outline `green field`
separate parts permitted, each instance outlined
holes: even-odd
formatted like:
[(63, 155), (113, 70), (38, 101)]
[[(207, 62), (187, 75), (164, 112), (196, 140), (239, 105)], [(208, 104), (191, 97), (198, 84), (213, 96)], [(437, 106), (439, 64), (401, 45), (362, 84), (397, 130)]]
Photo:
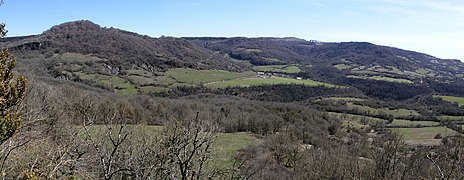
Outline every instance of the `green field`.
[(434, 95), (435, 98), (439, 98), (445, 101), (451, 102), (455, 102), (459, 104), (459, 106), (463, 106), (464, 104), (464, 97), (450, 96), (438, 96)]
[(413, 110), (403, 109), (386, 109), (388, 108), (380, 109), (374, 108), (367, 106), (356, 105), (352, 103), (347, 103), (348, 107), (352, 109), (358, 109), (366, 112), (370, 114), (379, 114), (384, 113), (393, 115), (395, 117), (402, 117), (412, 115), (416, 115), (416, 116), (420, 115), (417, 111)]
[(419, 126), (436, 126), (440, 124), (439, 122), (429, 121), (414, 121), (406, 120), (396, 119), (391, 123), (390, 122), (389, 126), (408, 126), (412, 127)]
[(155, 82), (156, 81), (152, 78), (149, 78), (141, 76), (135, 75), (130, 75), (127, 77), (128, 79), (132, 84), (141, 85), (141, 86), (146, 85), (154, 84)]
[(298, 66), (292, 65), (270, 65), (268, 66), (255, 66), (254, 69), (256, 71), (272, 72), (283, 73), (297, 73), (301, 72), (301, 71)]
[[(221, 169), (233, 166), (233, 161), (237, 151), (250, 145), (255, 144), (260, 144), (262, 141), (250, 133), (239, 132), (237, 133), (218, 133), (211, 147), (212, 158), (207, 167), (213, 169)], [(132, 125), (128, 125), (124, 127), (131, 131), (131, 135), (135, 136), (142, 134), (147, 134), (151, 136), (158, 136), (163, 130), (163, 126), (156, 126), (138, 125), (136, 126)], [(89, 127), (89, 133), (97, 137), (106, 136), (102, 133), (106, 132), (106, 127), (103, 125), (94, 125)], [(85, 137), (84, 130), (80, 125), (80, 130), (79, 132), (80, 136)]]
[(251, 78), (244, 78), (231, 80), (227, 81), (213, 82), (206, 84), (206, 87), (212, 88), (216, 88), (237, 87), (245, 87), (254, 86), (265, 85), (286, 84), (298, 84), (310, 86), (324, 86), (332, 88), (338, 87), (336, 86), (331, 84), (320, 82), (309, 80), (300, 80), (288, 78), (278, 77), (272, 76), (274, 77), (266, 78), (259, 78), (255, 77)]
[(357, 98), (345, 97), (326, 97), (328, 98), (323, 98), (323, 100), (329, 100), (340, 101), (351, 102), (355, 102), (366, 101), (366, 99)]
[(464, 116), (438, 116), (438, 119), (446, 121), (459, 121), (464, 120)]
[(234, 158), (238, 150), (239, 150), (253, 144), (257, 144), (261, 143), (261, 140), (256, 138), (252, 134), (248, 133), (220, 133), (214, 143), (212, 147), (212, 152), (213, 158), (208, 168), (212, 168), (223, 169), (229, 167), (233, 165)]
[(76, 73), (79, 77), (81, 79), (94, 81), (99, 84), (103, 86), (109, 87), (114, 89), (116, 93), (121, 94), (133, 95), (138, 93), (138, 89), (133, 85), (129, 82), (122, 78), (115, 76), (109, 76), (98, 74), (92, 74)]
[(128, 70), (126, 71), (127, 75), (133, 75), (147, 77), (152, 77), (152, 73), (144, 70), (137, 70), (131, 69), (133, 70)]
[(225, 71), (221, 70), (198, 70), (183, 68), (178, 68), (176, 69), (172, 69), (166, 72), (165, 75), (166, 76), (175, 80), (180, 83), (197, 84), (197, 85), (202, 84), (218, 81), (230, 80), (234, 79), (247, 77), (251, 77), (255, 76), (255, 73), (250, 71), (251, 72), (245, 72), (241, 73)]
[(365, 125), (369, 125), (386, 124), (386, 120), (385, 120), (378, 118), (369, 117), (360, 115), (346, 114), (342, 113), (331, 112), (327, 113), (331, 116), (341, 119), (344, 123), (342, 124), (345, 126), (364, 127), (368, 127)]
[(397, 132), (402, 135), (403, 135), (406, 143), (411, 144), (422, 144), (435, 145), (439, 145), (440, 141), (440, 139), (434, 139), (434, 138), (437, 134), (441, 134), (443, 137), (446, 136), (456, 135), (458, 133), (457, 132), (446, 127), (440, 126), (438, 127), (434, 127), (412, 128), (391, 128), (392, 131)]
[(333, 66), (339, 70), (346, 70), (352, 68), (352, 66), (344, 64), (338, 64)]
[(159, 76), (155, 78), (156, 83), (162, 85), (171, 85), (176, 83), (178, 82), (174, 79), (164, 76)]
[(309, 86), (323, 86), (331, 88), (341, 87), (332, 84), (310, 80), (299, 80), (291, 78), (278, 77), (274, 76), (267, 78), (257, 78), (255, 72), (249, 71), (240, 73), (220, 70), (197, 70), (185, 68), (178, 68), (167, 71), (163, 76), (151, 77), (147, 77), (150, 75), (147, 71), (141, 70), (129, 70), (125, 72), (129, 75), (123, 77), (113, 76), (109, 76), (98, 74), (87, 74), (79, 72), (75, 73), (77, 75), (82, 79), (93, 81), (105, 87), (113, 88), (116, 93), (123, 94), (149, 93), (166, 91), (167, 88), (188, 87), (195, 87), (203, 85), (210, 88), (242, 87), (246, 87), (264, 85), (289, 84), (297, 84)]
[(367, 79), (375, 80), (380, 81), (392, 82), (399, 83), (413, 84), (413, 82), (407, 79), (395, 78), (380, 76), (359, 76), (349, 75), (346, 77), (350, 78)]
[(156, 93), (161, 92), (165, 92), (170, 90), (171, 89), (162, 87), (146, 86), (142, 86), (144, 87), (139, 87), (141, 93), (145, 94)]

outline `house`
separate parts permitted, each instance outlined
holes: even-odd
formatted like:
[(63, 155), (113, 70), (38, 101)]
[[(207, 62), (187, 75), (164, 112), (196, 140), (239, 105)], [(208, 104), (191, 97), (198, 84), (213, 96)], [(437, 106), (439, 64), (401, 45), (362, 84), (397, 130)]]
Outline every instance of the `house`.
[(266, 77), (264, 72), (257, 72), (257, 77), (263, 78), (267, 78)]
[(302, 80), (302, 77), (296, 77), (297, 80)]

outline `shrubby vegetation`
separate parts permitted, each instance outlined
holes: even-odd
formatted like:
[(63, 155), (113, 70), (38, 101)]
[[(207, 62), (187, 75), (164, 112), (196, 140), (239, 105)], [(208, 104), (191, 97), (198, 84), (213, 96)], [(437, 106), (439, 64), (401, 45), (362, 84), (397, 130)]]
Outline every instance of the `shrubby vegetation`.
[[(460, 137), (444, 137), (443, 146), (411, 146), (406, 144), (399, 135), (391, 134), (381, 128), (360, 128), (343, 126), (341, 118), (331, 116), (325, 112), (319, 110), (319, 105), (306, 102), (265, 102), (224, 95), (203, 94), (180, 97), (175, 99), (144, 96), (125, 96), (97, 93), (76, 88), (68, 85), (52, 88), (44, 84), (32, 82), (31, 90), (25, 100), (25, 111), (24, 122), (21, 129), (6, 148), (12, 149), (3, 167), (6, 179), (19, 177), (115, 179), (143, 179), (147, 178), (176, 179), (232, 178), (277, 179), (335, 178), (339, 179), (362, 178), (377, 178), (424, 177), (430, 178), (439, 177), (454, 178), (462, 177), (462, 160), (450, 155), (464, 146), (459, 145)], [(215, 158), (212, 149), (219, 132), (251, 132), (262, 138), (261, 143), (251, 145), (237, 152), (234, 162), (220, 168), (211, 168), (211, 159)], [(369, 134), (374, 130), (376, 135)]]

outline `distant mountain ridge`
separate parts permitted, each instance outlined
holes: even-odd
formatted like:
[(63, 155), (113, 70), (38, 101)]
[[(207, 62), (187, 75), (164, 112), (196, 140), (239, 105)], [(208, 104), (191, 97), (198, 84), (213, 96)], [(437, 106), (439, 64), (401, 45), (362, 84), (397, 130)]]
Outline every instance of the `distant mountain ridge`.
[(267, 38), (239, 38), (217, 39), (205, 39), (200, 38), (191, 40), (198, 44), (212, 50), (228, 54), (235, 58), (243, 60), (248, 60), (257, 65), (284, 64), (298, 63), (303, 65), (326, 66), (348, 65), (353, 67), (338, 68), (346, 73), (357, 68), (361, 70), (376, 66), (390, 69), (395, 68), (407, 75), (421, 77), (428, 75), (415, 72), (417, 71), (430, 71), (436, 73), (432, 76), (440, 75), (447, 78), (453, 78), (464, 75), (464, 64), (458, 60), (439, 59), (429, 55), (390, 47), (374, 45), (370, 43), (360, 42), (324, 43), (319, 43), (308, 41), (286, 41), (285, 39)]

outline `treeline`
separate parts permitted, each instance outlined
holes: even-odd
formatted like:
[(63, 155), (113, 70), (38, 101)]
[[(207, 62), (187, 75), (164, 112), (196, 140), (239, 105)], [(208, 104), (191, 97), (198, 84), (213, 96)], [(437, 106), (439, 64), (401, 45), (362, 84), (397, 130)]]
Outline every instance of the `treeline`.
[(183, 97), (192, 95), (209, 93), (219, 95), (229, 95), (241, 97), (248, 99), (260, 101), (268, 101), (287, 102), (302, 101), (310, 98), (324, 96), (340, 96), (363, 97), (362, 93), (353, 88), (342, 87), (338, 88), (331, 88), (323, 86), (309, 86), (294, 84), (281, 84), (279, 85), (251, 86), (252, 87), (231, 87), (220, 89), (212, 89), (204, 87), (179, 87), (171, 91), (152, 94), (155, 96), (175, 98)]
[(412, 98), (419, 95), (426, 94), (433, 92), (429, 87), (421, 85), (409, 84), (380, 81), (375, 80), (352, 78), (342, 78), (337, 81), (343, 85), (351, 86), (355, 87), (360, 90), (365, 94), (370, 97), (374, 97), (385, 100), (404, 100)]

